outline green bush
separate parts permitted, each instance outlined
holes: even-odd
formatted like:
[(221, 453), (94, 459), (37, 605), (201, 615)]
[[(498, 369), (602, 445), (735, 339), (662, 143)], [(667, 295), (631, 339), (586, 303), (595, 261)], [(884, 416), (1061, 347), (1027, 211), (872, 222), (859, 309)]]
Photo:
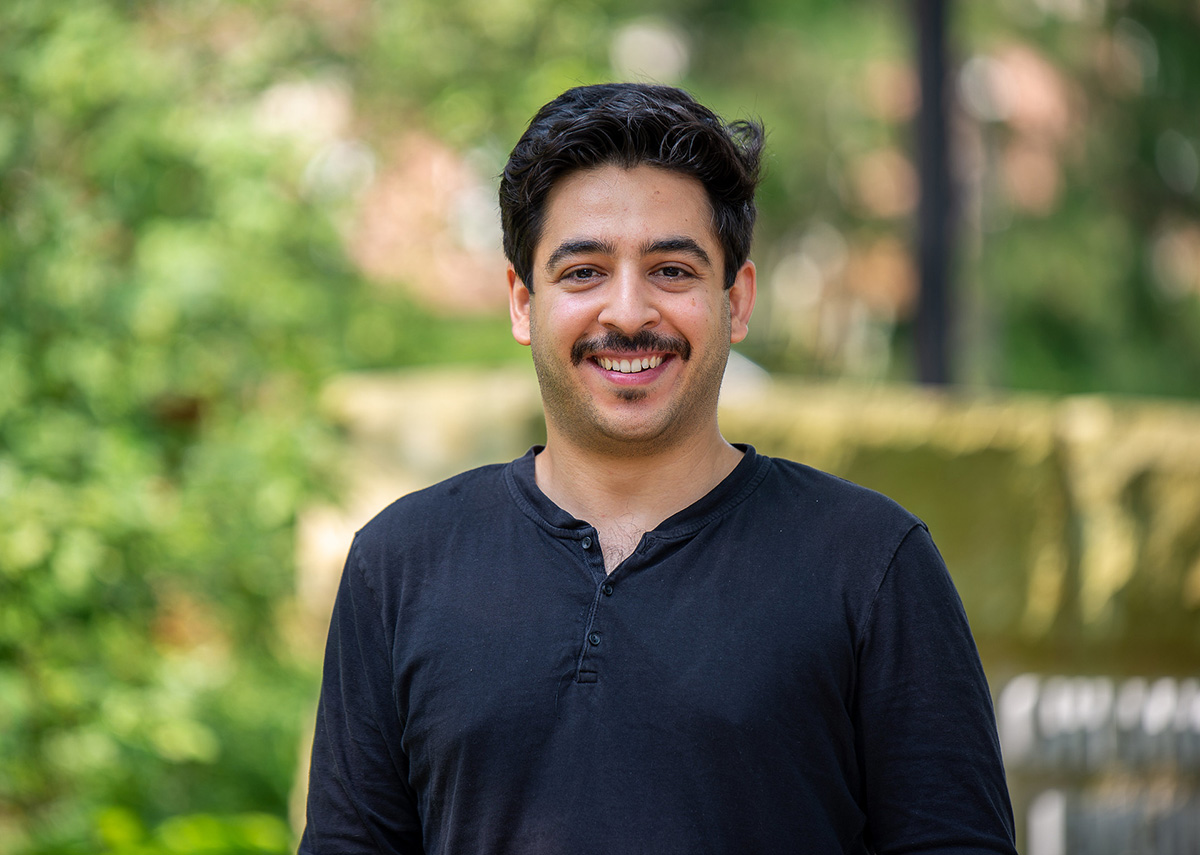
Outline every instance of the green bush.
[[(312, 666), (293, 661), (279, 645), (278, 618), (292, 591), (292, 523), (298, 506), (327, 483), (332, 434), (313, 413), (313, 389), (341, 360), (340, 320), (357, 285), (343, 264), (330, 218), (297, 192), (295, 156), (254, 129), (250, 110), (255, 84), (280, 57), (278, 44), (255, 32), (255, 54), (224, 68), (206, 47), (162, 37), (150, 15), (172, 9), (112, 2), (16, 2), (0, 10), (0, 88), (7, 111), (0, 135), (0, 288), (0, 520), (0, 757), (0, 849), (40, 852), (87, 851), (95, 827), (111, 852), (197, 852), (209, 825), (230, 845), (220, 851), (281, 851), (281, 821), (241, 816), (247, 809), (282, 816), (311, 690)], [(157, 828), (146, 838), (120, 838), (121, 817)]]

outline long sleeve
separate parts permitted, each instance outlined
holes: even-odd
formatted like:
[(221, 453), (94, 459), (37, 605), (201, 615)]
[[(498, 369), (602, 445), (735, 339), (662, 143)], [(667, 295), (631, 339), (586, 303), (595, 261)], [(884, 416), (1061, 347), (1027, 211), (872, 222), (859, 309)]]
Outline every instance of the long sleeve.
[(990, 695), (963, 607), (943, 562), (925, 527), (916, 525), (905, 536), (879, 586), (859, 648), (859, 675), (855, 714), (866, 799), (868, 844), (878, 853), (1014, 853), (1013, 822)]
[(407, 760), (401, 748), (402, 725), (394, 698), (391, 647), (388, 629), (395, 621), (385, 621), (376, 595), (359, 569), (356, 550), (352, 547), (337, 596), (329, 632), (311, 762), (306, 827), (299, 849), (300, 855), (416, 855), (423, 852), (415, 796), (407, 781)]

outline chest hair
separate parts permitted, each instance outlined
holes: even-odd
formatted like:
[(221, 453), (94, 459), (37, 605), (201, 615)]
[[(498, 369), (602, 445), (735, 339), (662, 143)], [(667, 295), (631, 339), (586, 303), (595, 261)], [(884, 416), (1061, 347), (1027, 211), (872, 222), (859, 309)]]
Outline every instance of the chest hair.
[(623, 561), (636, 550), (645, 531), (633, 524), (624, 525), (615, 523), (604, 527), (597, 527), (606, 573), (610, 573)]

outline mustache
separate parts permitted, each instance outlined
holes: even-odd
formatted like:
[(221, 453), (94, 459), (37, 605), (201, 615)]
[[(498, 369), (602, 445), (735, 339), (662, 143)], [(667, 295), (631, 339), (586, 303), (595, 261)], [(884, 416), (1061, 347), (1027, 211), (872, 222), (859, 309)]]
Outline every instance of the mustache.
[(574, 344), (571, 351), (572, 364), (577, 366), (590, 355), (599, 351), (633, 352), (642, 351), (655, 351), (678, 354), (683, 361), (690, 359), (691, 345), (684, 339), (660, 335), (648, 330), (641, 330), (633, 336), (628, 336), (613, 330), (602, 336), (590, 339), (581, 339)]

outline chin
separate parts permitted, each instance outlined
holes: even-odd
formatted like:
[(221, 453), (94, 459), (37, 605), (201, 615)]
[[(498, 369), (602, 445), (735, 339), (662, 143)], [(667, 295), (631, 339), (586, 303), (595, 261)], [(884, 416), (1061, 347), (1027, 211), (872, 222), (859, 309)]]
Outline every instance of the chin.
[(636, 402), (644, 399), (649, 395), (644, 389), (626, 389), (617, 392), (616, 396), (622, 400), (628, 402)]

